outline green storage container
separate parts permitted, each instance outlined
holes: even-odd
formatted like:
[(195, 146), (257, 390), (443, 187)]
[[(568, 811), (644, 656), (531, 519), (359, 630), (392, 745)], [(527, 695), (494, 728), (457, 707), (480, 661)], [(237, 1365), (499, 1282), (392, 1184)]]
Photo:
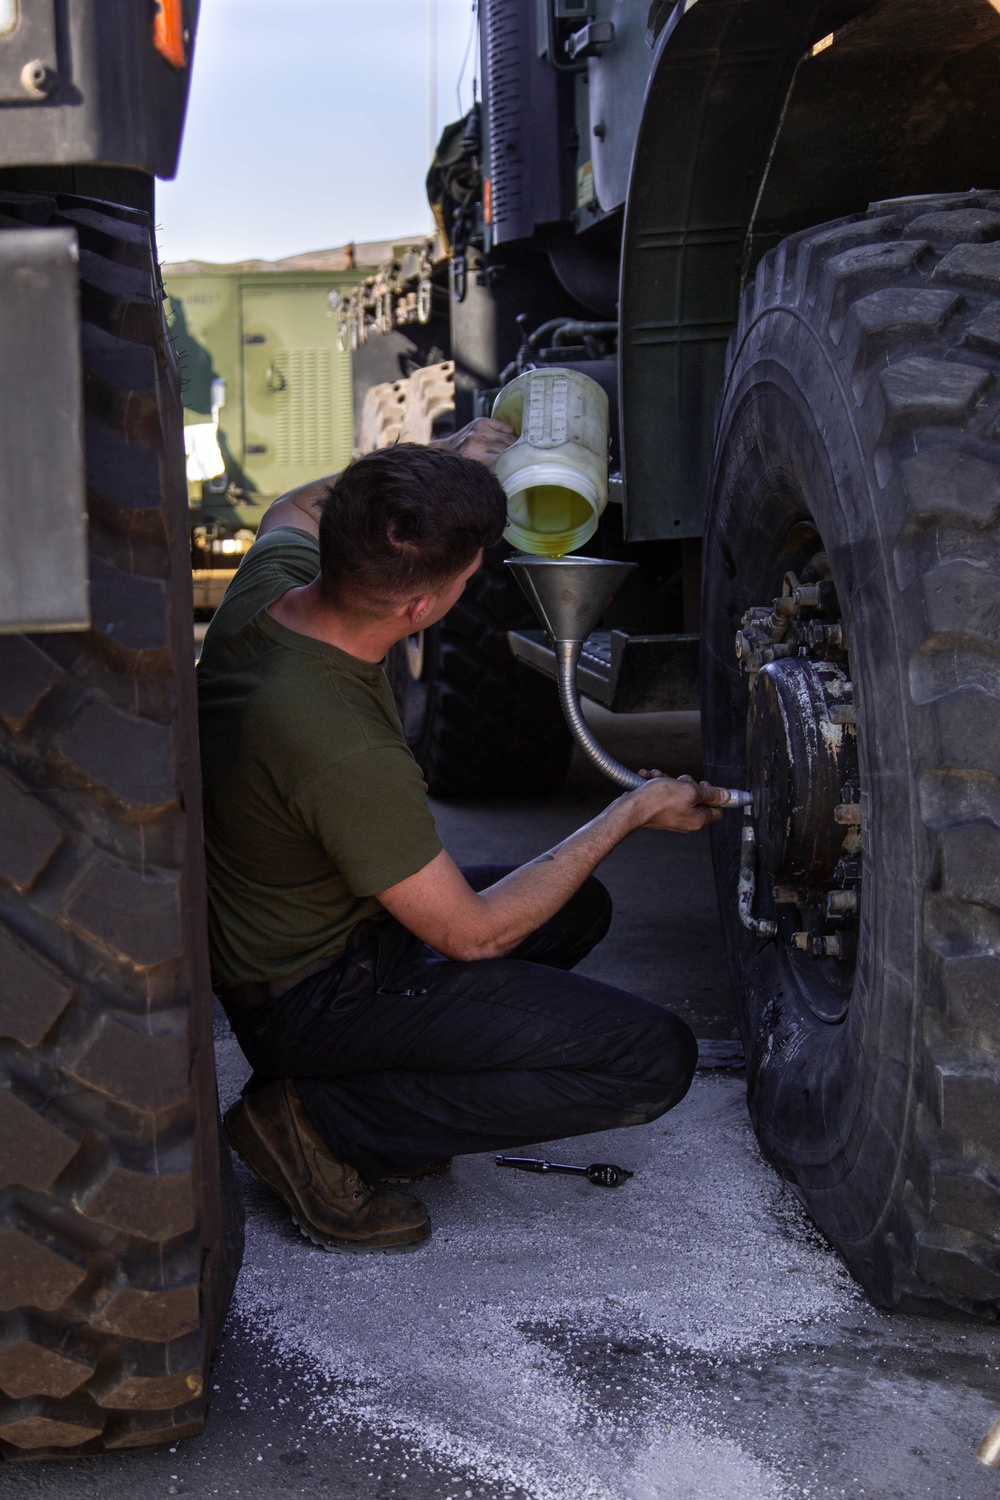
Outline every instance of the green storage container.
[(196, 607), (214, 608), (268, 505), (288, 489), (344, 467), (353, 454), (352, 359), (350, 349), (339, 347), (340, 308), (358, 282), (393, 254), (394, 245), (376, 243), (297, 255), (281, 261), (220, 264), (185, 262), (163, 266), (169, 321), (182, 364)]

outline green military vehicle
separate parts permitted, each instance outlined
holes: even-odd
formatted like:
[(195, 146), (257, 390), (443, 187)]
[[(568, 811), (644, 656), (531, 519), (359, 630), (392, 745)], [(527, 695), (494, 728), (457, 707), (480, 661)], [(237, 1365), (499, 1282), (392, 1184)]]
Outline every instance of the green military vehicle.
[[(987, 189), (1000, 173), (1000, 14), (993, 0), (480, 0), (482, 105), (444, 135), (428, 184), (452, 245), (451, 353), (468, 410), (488, 411), (496, 388), (526, 368), (569, 364), (601, 382), (617, 415), (611, 448), (613, 498), (588, 552), (640, 564), (584, 650), (578, 682), (588, 696), (621, 712), (696, 706), (697, 657), (707, 776), (754, 793), (742, 830), (734, 814), (713, 830), (718, 895), (745, 1044), (750, 1111), (763, 1149), (879, 1306), (948, 1307), (994, 1319), (1000, 1306), (1000, 551), (1000, 193)], [(519, 698), (530, 667), (555, 675), (553, 643), (511, 618), (520, 609), (496, 557), (436, 632), (400, 651), (392, 669), (405, 721), (432, 788), (443, 794), (487, 791), (493, 763), (523, 767), (522, 787), (552, 785), (568, 753), (568, 736), (550, 732), (555, 690)], [(516, 662), (500, 655), (510, 625)]]
[(5, 351), (0, 480), (0, 970), (0, 1310), (0, 1452), (4, 1458), (85, 1453), (167, 1441), (198, 1430), (204, 1418), (209, 1360), (239, 1266), (243, 1223), (227, 1150), (220, 1149), (211, 1031), (191, 629), (192, 604), (180, 371), (166, 322), (154, 235), (154, 176), (174, 173), (186, 98), (198, 0), (9, 1), (0, 7), (0, 336)]
[[(452, 134), (432, 184), (452, 245), (450, 322), (460, 418), (519, 367), (571, 362), (602, 380), (621, 412), (612, 452), (617, 498), (592, 549), (641, 562), (587, 654), (586, 688), (615, 709), (687, 703), (696, 638), (709, 775), (755, 793), (751, 830), (717, 829), (719, 892), (744, 1026), (752, 1113), (766, 1151), (880, 1305), (939, 1303), (994, 1318), (1000, 1294), (997, 967), (1000, 949), (996, 524), (999, 512), (1000, 194), (971, 190), (995, 169), (1000, 14), (981, 0), (481, 0), (485, 106)], [(208, 1363), (239, 1263), (242, 1223), (218, 1129), (212, 1060), (191, 651), (191, 591), (180, 366), (166, 325), (153, 233), (153, 178), (175, 170), (197, 0), (8, 1), (0, 6), (0, 321), (5, 346), (0, 571), (0, 1028), (3, 1195), (0, 1231), (0, 1450), (5, 1458), (100, 1451), (174, 1439), (202, 1424)], [(550, 681), (506, 651), (508, 627), (525, 661), (552, 664), (493, 559), (461, 608), (392, 663), (410, 734), (439, 789), (494, 790), (514, 763), (522, 784), (553, 785), (569, 751)]]

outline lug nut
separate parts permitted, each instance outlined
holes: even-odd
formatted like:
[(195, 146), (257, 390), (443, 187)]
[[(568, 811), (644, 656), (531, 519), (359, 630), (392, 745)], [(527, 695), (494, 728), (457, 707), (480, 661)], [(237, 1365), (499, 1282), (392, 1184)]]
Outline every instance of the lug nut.
[(838, 958), (844, 956), (844, 949), (840, 935), (818, 936), (805, 931), (799, 931), (792, 934), (792, 945), (800, 951), (807, 953), (814, 957), (833, 957)]
[(846, 726), (856, 726), (857, 722), (856, 707), (852, 704), (836, 704), (831, 707), (829, 713), (829, 719), (832, 724)]
[(840, 915), (850, 915), (856, 913), (858, 909), (858, 893), (853, 890), (835, 890), (829, 892), (826, 897), (826, 910), (829, 916)]
[(798, 607), (813, 608), (819, 608), (821, 604), (821, 596), (819, 583), (810, 585), (801, 585), (793, 591), (793, 597)]
[(838, 824), (850, 826), (860, 826), (862, 822), (862, 811), (859, 803), (839, 803), (835, 809), (835, 820)]
[(831, 579), (823, 579), (813, 584), (797, 585), (793, 590), (793, 596), (801, 608), (822, 609), (832, 612), (837, 606), (837, 597), (835, 587)]
[(819, 620), (814, 620), (809, 623), (806, 632), (806, 636), (809, 646), (814, 649), (825, 648), (842, 649), (844, 644), (844, 633), (841, 623), (825, 624)]
[(775, 885), (773, 895), (777, 905), (796, 905), (800, 904), (801, 893), (797, 887), (784, 885)]

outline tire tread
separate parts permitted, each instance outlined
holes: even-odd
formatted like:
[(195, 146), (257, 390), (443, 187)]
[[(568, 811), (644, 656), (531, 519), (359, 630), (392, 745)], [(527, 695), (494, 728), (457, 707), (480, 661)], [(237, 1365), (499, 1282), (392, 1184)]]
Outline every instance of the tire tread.
[(139, 212), (67, 196), (3, 193), (0, 208), (7, 223), (70, 224), (79, 233), (93, 626), (81, 634), (0, 638), (0, 813), (8, 833), (0, 853), (0, 956), (6, 975), (0, 1006), (0, 1303), (4, 1310), (0, 1358), (0, 1455), (8, 1458), (82, 1452), (173, 1439), (202, 1425), (208, 1360), (240, 1259), (240, 1222), (222, 1203), (204, 937), (201, 933), (197, 782), (192, 781), (193, 680), (178, 373), (166, 331), (150, 221)]
[(878, 1301), (919, 1305), (935, 1301), (990, 1318), (1000, 1317), (1000, 1127), (1000, 1015), (995, 1002), (1000, 979), (1000, 444), (1000, 195), (978, 192), (929, 203), (875, 205), (871, 212), (793, 236), (766, 256), (744, 294), (727, 361), (727, 382), (754, 327), (772, 308), (792, 306), (826, 338), (873, 455), (882, 520), (890, 538), (897, 599), (919, 598), (925, 633), (913, 642), (908, 671), (912, 713), (934, 716), (940, 758), (918, 769), (922, 821), (933, 850), (923, 902), (923, 939), (928, 969), (921, 1064), (917, 1070), (919, 1103), (909, 1141), (906, 1175), (892, 1212), (882, 1251), (891, 1263), (890, 1280), (850, 1251), (847, 1258)]

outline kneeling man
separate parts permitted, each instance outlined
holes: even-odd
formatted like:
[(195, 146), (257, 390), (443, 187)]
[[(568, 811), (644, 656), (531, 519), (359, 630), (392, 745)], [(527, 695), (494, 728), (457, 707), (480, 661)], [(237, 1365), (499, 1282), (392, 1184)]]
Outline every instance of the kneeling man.
[[(226, 1118), (227, 1137), (251, 1171), (283, 1199), (305, 1235), (332, 1249), (381, 1250), (417, 1245), (431, 1233), (427, 1211), (417, 1199), (388, 1185), (443, 1171), (454, 1154), (492, 1151), (651, 1121), (685, 1096), (696, 1064), (696, 1042), (684, 1022), (656, 1005), (570, 971), (608, 930), (611, 902), (592, 870), (635, 829), (697, 830), (716, 818), (726, 795), (704, 784), (658, 777), (616, 800), (592, 822), (526, 866), (459, 869), (441, 845), (419, 770), (404, 740), (382, 661), (393, 643), (442, 619), (505, 527), (505, 495), (485, 463), (439, 447), (401, 445), (365, 456), (332, 480), (318, 482), (275, 503), (209, 628), (198, 673), (212, 961), (216, 988), (254, 1075)], [(510, 439), (485, 423), (471, 447), (487, 459)]]

